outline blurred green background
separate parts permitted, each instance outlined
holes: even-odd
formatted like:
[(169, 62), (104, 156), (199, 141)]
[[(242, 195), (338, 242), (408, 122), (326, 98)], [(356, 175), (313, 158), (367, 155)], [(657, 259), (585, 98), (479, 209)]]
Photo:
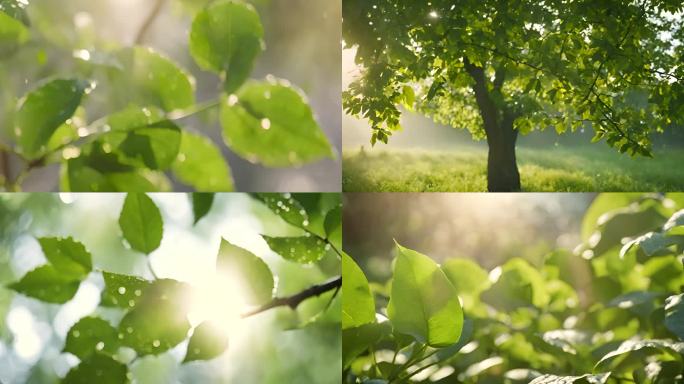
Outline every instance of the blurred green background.
[[(155, 4), (154, 0), (31, 0), (27, 9), (32, 25), (33, 38), (13, 56), (0, 62), (0, 138), (7, 143), (11, 128), (7, 122), (8, 111), (12, 110), (20, 97), (46, 77), (88, 72), (85, 64), (74, 58), (74, 52), (85, 49), (90, 52), (91, 62), (107, 65), (106, 59), (93, 53), (131, 45)], [(303, 89), (312, 105), (318, 121), (338, 153), (341, 149), (340, 95), (341, 91), (341, 0), (253, 0), (265, 29), (266, 50), (259, 58), (252, 77), (260, 79), (269, 74), (286, 79)], [(188, 36), (190, 24), (196, 12), (211, 0), (163, 0), (162, 8), (141, 43), (158, 50), (178, 63), (196, 78), (198, 103), (216, 97), (221, 89), (216, 75), (200, 71), (188, 53)], [(339, 191), (341, 167), (339, 160), (326, 160), (295, 169), (270, 169), (252, 164), (240, 158), (221, 145), (232, 169), (238, 191)], [(118, 109), (111, 97), (117, 86), (97, 77), (98, 86), (84, 102), (90, 122)], [(58, 167), (52, 166), (34, 172), (25, 185), (25, 191), (48, 191), (58, 189)], [(220, 131), (215, 110), (181, 122), (192, 129), (201, 132), (220, 142)]]
[(491, 269), (513, 257), (522, 257), (534, 262), (539, 262), (545, 254), (556, 248), (572, 249), (581, 243), (580, 228), (584, 213), (596, 195), (591, 193), (536, 193), (514, 194), (448, 193), (350, 193), (345, 195), (343, 218), (344, 248), (362, 267), (371, 281), (385, 281), (391, 276), (391, 262), (394, 257), (394, 240), (407, 247), (428, 255), (439, 263), (448, 258), (455, 257), (472, 258), (484, 268)]
[[(68, 329), (80, 318), (93, 313), (114, 323), (122, 316), (121, 310), (97, 308), (104, 282), (100, 273), (91, 273), (72, 300), (64, 305), (47, 304), (12, 292), (3, 287), (46, 261), (35, 237), (46, 236), (71, 236), (83, 243), (92, 254), (95, 269), (152, 278), (144, 255), (131, 251), (122, 240), (117, 220), (125, 194), (58, 194), (35, 193), (31, 194), (0, 194), (0, 383), (57, 383), (79, 359), (61, 351)], [(339, 323), (325, 322), (305, 323), (327, 306), (331, 293), (304, 302), (295, 312), (284, 306), (244, 320), (227, 331), (230, 339), (228, 351), (215, 360), (179, 365), (185, 353), (186, 342), (161, 355), (139, 358), (131, 367), (133, 383), (149, 384), (164, 383), (339, 383), (341, 368), (341, 344)], [(221, 237), (254, 253), (267, 262), (277, 279), (278, 296), (290, 295), (339, 274), (339, 261), (333, 256), (309, 267), (286, 261), (271, 251), (260, 234), (280, 236), (291, 234), (292, 228), (265, 207), (245, 194), (218, 194), (211, 212), (193, 227), (192, 209), (188, 194), (150, 194), (162, 212), (164, 223), (164, 236), (160, 247), (148, 257), (158, 275), (196, 284), (213, 272)], [(218, 292), (217, 297), (225, 296), (228, 303), (233, 292)]]

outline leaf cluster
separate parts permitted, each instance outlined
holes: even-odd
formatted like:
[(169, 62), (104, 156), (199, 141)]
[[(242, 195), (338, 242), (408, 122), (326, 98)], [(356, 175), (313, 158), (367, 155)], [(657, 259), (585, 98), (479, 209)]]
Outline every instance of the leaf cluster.
[(397, 245), (392, 278), (388, 283), (368, 282), (363, 272), (349, 256), (343, 259), (344, 296), (343, 309), (343, 349), (344, 383), (404, 383), (411, 382), (466, 383), (679, 383), (684, 381), (684, 335), (682, 326), (684, 275), (684, 201), (681, 195), (602, 194), (598, 196), (586, 213), (582, 228), (583, 243), (572, 251), (560, 249), (552, 252), (537, 263), (514, 257), (489, 272), (466, 258), (450, 258), (439, 266), (427, 256)]

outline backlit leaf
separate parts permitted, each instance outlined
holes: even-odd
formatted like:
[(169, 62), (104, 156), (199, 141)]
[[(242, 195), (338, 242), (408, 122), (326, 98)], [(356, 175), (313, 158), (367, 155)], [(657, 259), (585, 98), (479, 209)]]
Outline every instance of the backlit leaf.
[(272, 167), (286, 167), (303, 164), (333, 156), (332, 148), (322, 130), (316, 121), (311, 108), (300, 90), (280, 80), (274, 80), (265, 82), (250, 81), (235, 94), (225, 97), (221, 105), (220, 120), (223, 127), (223, 135), (226, 145), (242, 157), (250, 161)]
[(201, 68), (219, 73), (224, 77), (224, 88), (226, 92), (231, 93), (238, 89), (250, 75), (256, 58), (263, 49), (263, 29), (259, 16), (252, 6), (241, 1), (227, 0), (220, 0), (214, 2), (195, 16), (190, 33), (190, 52), (195, 61)]
[(217, 260), (217, 272), (224, 274), (223, 278), (230, 279), (238, 279), (242, 281), (244, 286), (249, 290), (249, 296), (244, 298), (248, 304), (257, 305), (263, 304), (267, 302), (272, 298), (274, 287), (274, 278), (267, 264), (261, 259), (249, 251), (232, 244), (226, 240), (222, 239)]
[(190, 339), (185, 357), (183, 363), (199, 360), (209, 360), (220, 356), (228, 347), (229, 341), (223, 330), (218, 326), (205, 321), (198, 326), (194, 331)]
[(38, 239), (42, 249), (46, 257), (50, 263), (56, 270), (65, 275), (71, 276), (77, 279), (85, 277), (92, 269), (92, 257), (83, 244), (70, 237), (66, 238), (44, 237)]
[(115, 353), (119, 346), (119, 342), (116, 329), (107, 321), (97, 317), (84, 317), (71, 327), (67, 334), (66, 343), (63, 352), (69, 352), (83, 360), (97, 352), (103, 352), (111, 355)]
[(403, 247), (397, 244), (397, 257), (395, 263), (388, 313), (390, 319), (395, 330), (401, 333), (413, 336), (416, 340), (434, 347), (444, 347), (454, 344), (459, 340), (463, 326), (463, 314), (456, 291), (444, 273), (435, 262), (428, 257), (415, 251)]
[(234, 190), (230, 167), (224, 158), (220, 150), (209, 138), (184, 131), (181, 136), (180, 148), (177, 157), (172, 166), (173, 173), (177, 179), (185, 184), (192, 186), (196, 191), (211, 192), (229, 192)]
[(154, 202), (145, 193), (129, 193), (126, 197), (119, 219), (119, 224), (124, 237), (133, 249), (148, 254), (155, 250), (160, 245), (163, 234), (163, 224), (161, 214)]
[(325, 254), (329, 247), (324, 241), (312, 236), (288, 237), (273, 237), (262, 235), (262, 236), (272, 250), (284, 258), (288, 260), (300, 263), (311, 263), (320, 260)]
[(375, 306), (374, 299), (370, 291), (367, 278), (361, 269), (350, 256), (343, 252), (342, 257), (342, 277), (343, 281), (342, 292), (342, 329), (357, 327), (375, 321)]
[(50, 303), (65, 303), (75, 296), (80, 284), (80, 280), (65, 275), (50, 265), (43, 265), (29, 272), (17, 282), (8, 285), (8, 288), (28, 296)]

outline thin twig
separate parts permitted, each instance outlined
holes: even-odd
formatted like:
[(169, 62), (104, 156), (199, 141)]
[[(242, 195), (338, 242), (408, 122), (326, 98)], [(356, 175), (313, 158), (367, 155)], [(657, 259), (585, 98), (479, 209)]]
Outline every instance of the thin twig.
[(316, 297), (335, 289), (339, 289), (342, 284), (342, 277), (338, 276), (326, 282), (312, 286), (296, 294), (285, 297), (276, 297), (268, 303), (257, 308), (246, 312), (241, 315), (241, 318), (247, 318), (277, 307), (286, 306), (295, 309), (304, 301), (312, 297)]
[(155, 4), (154, 4), (152, 9), (138, 31), (134, 40), (134, 44), (138, 45), (143, 43), (150, 28), (159, 14), (163, 5), (164, 0), (156, 0)]

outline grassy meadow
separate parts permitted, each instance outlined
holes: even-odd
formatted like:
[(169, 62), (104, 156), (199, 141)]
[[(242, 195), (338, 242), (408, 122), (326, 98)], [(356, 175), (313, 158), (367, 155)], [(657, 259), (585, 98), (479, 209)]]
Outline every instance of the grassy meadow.
[[(645, 158), (632, 158), (609, 149), (595, 145), (586, 147), (553, 147), (549, 149), (531, 148), (519, 148), (517, 153), (523, 191), (547, 192), (636, 191), (684, 191), (684, 150), (668, 150), (656, 152), (653, 159)], [(443, 192), (473, 192), (486, 191), (486, 149), (466, 148), (452, 151), (394, 150), (346, 151), (343, 156), (343, 191), (348, 192), (369, 192), (373, 191), (416, 192), (426, 191)]]

